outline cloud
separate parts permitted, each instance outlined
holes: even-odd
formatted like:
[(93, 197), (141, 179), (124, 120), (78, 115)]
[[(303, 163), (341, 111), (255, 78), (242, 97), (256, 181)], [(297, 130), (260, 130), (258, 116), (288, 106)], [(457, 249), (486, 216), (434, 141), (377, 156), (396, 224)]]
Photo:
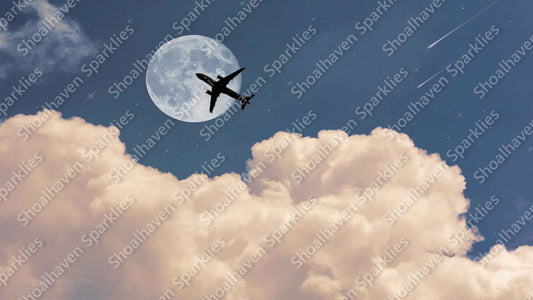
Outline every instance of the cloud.
[[(16, 59), (12, 63), (8, 63), (5, 67), (9, 70), (16, 68), (25, 71), (32, 70), (38, 67), (45, 71), (58, 69), (64, 71), (70, 71), (77, 68), (81, 60), (96, 53), (97, 47), (84, 33), (79, 23), (68, 15), (76, 8), (77, 2), (67, 2), (61, 5), (55, 6), (46, 0), (36, 0), (28, 4), (24, 12), (33, 17), (22, 25), (0, 33), (0, 52), (6, 56)], [(2, 75), (6, 76), (8, 70), (3, 70)]]
[[(495, 246), (491, 257), (482, 263), (471, 260), (464, 255), (481, 237), (467, 227), (461, 215), (467, 211), (470, 202), (464, 197), (465, 181), (458, 167), (445, 166), (440, 157), (417, 148), (406, 135), (379, 128), (368, 135), (347, 135), (341, 131), (321, 131), (316, 138), (281, 132), (253, 146), (249, 178), (231, 172), (214, 178), (196, 174), (184, 179), (135, 163), (127, 153), (116, 128), (91, 125), (80, 118), (64, 119), (56, 112), (31, 116), (17, 115), (0, 124), (0, 183), (10, 182), (22, 162), (41, 156), (40, 162), (7, 194), (7, 201), (0, 202), (0, 245), (0, 272), (10, 265), (18, 250), (38, 239), (44, 244), (8, 279), (7, 286), (0, 286), (0, 299), (14, 299), (29, 294), (45, 273), (55, 270), (57, 266), (69, 266), (55, 286), (46, 290), (42, 299), (157, 299), (170, 288), (176, 299), (202, 299), (206, 295), (225, 295), (227, 299), (341, 299), (349, 293), (358, 293), (356, 299), (385, 299), (390, 295), (398, 295), (399, 299), (523, 299), (533, 288), (533, 248), (525, 246), (509, 252), (502, 246)], [(383, 216), (395, 208), (405, 207), (405, 200), (416, 186), (432, 181), (391, 226)], [(27, 227), (18, 219), (22, 210), (29, 211), (45, 195), (42, 190), (54, 186), (58, 191), (48, 190), (47, 195), (54, 195), (46, 206), (42, 206)], [(16, 133), (23, 126), (29, 126), (45, 115), (50, 117), (26, 142)], [(111, 176), (113, 170), (130, 164), (131, 170), (120, 182)], [(91, 244), (81, 238), (96, 228), (99, 232), (98, 243)], [(121, 251), (126, 261), (116, 268), (116, 254)], [(273, 159), (272, 150), (282, 145), (280, 158)], [(461, 232), (463, 244), (449, 238)], [(105, 220), (110, 211), (118, 212), (118, 217)], [(307, 174), (301, 184), (296, 183), (300, 172)], [(154, 229), (152, 234), (138, 233), (148, 228)], [(239, 280), (237, 275), (229, 275), (235, 271), (245, 275)], [(217, 215), (208, 221), (205, 212)], [(58, 186), (61, 177), (65, 186), (62, 190)], [(90, 283), (82, 284), (82, 279), (94, 279)]]

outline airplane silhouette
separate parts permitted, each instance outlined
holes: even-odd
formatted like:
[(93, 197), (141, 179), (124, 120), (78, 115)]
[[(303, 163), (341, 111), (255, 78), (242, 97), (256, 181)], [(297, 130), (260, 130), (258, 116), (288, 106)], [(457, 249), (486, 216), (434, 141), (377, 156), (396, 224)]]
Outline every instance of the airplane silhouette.
[(253, 98), (254, 94), (244, 97), (232, 90), (227, 87), (227, 84), (243, 71), (246, 68), (242, 68), (225, 77), (217, 75), (218, 82), (206, 75), (201, 73), (197, 73), (196, 76), (201, 80), (208, 84), (213, 90), (207, 90), (206, 93), (211, 96), (210, 109), (208, 110), (212, 113), (215, 106), (217, 100), (220, 94), (225, 94), (241, 102), (241, 109), (244, 110), (246, 104), (250, 104), (249, 100)]

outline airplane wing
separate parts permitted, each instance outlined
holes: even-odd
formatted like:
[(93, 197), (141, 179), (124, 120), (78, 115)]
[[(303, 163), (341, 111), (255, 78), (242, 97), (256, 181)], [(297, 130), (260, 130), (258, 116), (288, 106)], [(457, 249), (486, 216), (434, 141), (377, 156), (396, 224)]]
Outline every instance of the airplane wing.
[(246, 68), (241, 68), (233, 73), (221, 79), (220, 79), (219, 83), (225, 86), (238, 75)]
[(210, 112), (212, 113), (215, 106), (217, 100), (220, 94), (220, 91), (216, 90), (216, 91), (213, 89), (210, 94), (211, 96), (210, 108)]

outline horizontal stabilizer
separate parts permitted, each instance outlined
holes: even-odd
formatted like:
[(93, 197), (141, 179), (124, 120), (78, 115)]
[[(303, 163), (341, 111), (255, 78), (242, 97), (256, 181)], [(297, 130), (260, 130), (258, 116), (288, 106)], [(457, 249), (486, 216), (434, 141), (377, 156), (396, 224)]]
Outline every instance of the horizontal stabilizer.
[(244, 101), (242, 101), (241, 108), (243, 111), (245, 107), (245, 105), (250, 103), (249, 100), (253, 98), (255, 95), (253, 94), (244, 98)]

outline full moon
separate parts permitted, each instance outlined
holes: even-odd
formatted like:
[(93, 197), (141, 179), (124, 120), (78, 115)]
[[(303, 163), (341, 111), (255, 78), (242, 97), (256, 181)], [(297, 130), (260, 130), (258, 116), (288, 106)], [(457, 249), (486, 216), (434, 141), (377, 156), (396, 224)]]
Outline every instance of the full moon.
[[(210, 120), (223, 114), (236, 101), (223, 94), (219, 96), (213, 113), (209, 113), (210, 96), (205, 92), (211, 88), (195, 76), (196, 73), (202, 73), (209, 76), (215, 80), (217, 75), (226, 76), (240, 68), (238, 61), (231, 51), (225, 46), (216, 40), (204, 36), (190, 35), (177, 38), (166, 43), (156, 52), (150, 61), (146, 75), (146, 84), (149, 95), (156, 106), (168, 116), (186, 122), (201, 122)], [(242, 79), (240, 74), (228, 84), (228, 87), (238, 93), (241, 87)]]

